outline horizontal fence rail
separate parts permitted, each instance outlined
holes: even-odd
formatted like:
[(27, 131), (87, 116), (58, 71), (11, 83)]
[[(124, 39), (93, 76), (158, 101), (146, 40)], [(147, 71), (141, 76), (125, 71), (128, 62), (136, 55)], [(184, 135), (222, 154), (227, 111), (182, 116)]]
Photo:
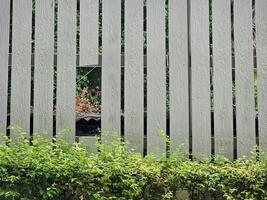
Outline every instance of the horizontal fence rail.
[(89, 151), (96, 151), (94, 144), (98, 139), (95, 135), (89, 136), (75, 136), (75, 101), (76, 71), (78, 67), (101, 67), (101, 142), (110, 142), (109, 136), (114, 135), (129, 143), (132, 148), (144, 155), (151, 154), (159, 156), (180, 148), (198, 158), (213, 155), (223, 155), (230, 159), (253, 155), (250, 152), (259, 144), (261, 149), (266, 150), (267, 145), (267, 0), (215, 0), (211, 1), (205, 0), (151, 0), (145, 1), (127, 0), (57, 0), (40, 1), (36, 0), (5, 0), (0, 3), (0, 131), (16, 140), (16, 130), (7, 130), (8, 126), (20, 127), (29, 134), (39, 133), (48, 138), (52, 138), (59, 132), (66, 131), (65, 139), (70, 142), (78, 141), (85, 144)]

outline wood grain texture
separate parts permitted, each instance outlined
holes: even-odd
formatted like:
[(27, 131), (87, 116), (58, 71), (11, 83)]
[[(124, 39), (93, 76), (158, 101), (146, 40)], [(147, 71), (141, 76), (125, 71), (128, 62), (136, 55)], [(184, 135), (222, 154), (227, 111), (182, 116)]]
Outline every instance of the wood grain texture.
[(85, 137), (79, 137), (79, 142), (82, 146), (86, 148), (86, 150), (90, 153), (97, 153), (97, 147), (98, 137), (96, 136), (87, 136)]
[(135, 149), (143, 155), (144, 139), (144, 84), (143, 77), (144, 79), (143, 52), (143, 1), (129, 0), (125, 2), (125, 82), (124, 84), (125, 90), (124, 94), (125, 102), (124, 110), (125, 108), (125, 126), (124, 135), (127, 142), (129, 142), (130, 147)]
[(187, 4), (187, 0), (169, 0), (169, 50), (170, 59), (169, 57), (170, 69), (170, 127), (171, 149), (173, 152), (179, 145), (183, 145), (185, 151), (189, 153), (189, 109), (188, 76), (188, 35)]
[(257, 60), (257, 65), (258, 85), (258, 96), (259, 130), (259, 140), (261, 148), (266, 151), (267, 147), (267, 1), (265, 0), (257, 0), (256, 2), (255, 0), (256, 6), (255, 5), (256, 21), (256, 36)]
[(199, 158), (203, 156), (207, 156), (211, 154), (211, 129), (210, 96), (210, 67), (209, 44), (209, 0), (192, 0), (191, 4), (191, 59), (192, 75), (191, 73), (192, 85), (192, 151), (193, 155)]
[(56, 116), (57, 122), (56, 126), (57, 128), (57, 132), (68, 129), (68, 133), (64, 135), (65, 139), (70, 142), (74, 142), (75, 138), (75, 100), (76, 92), (75, 94), (76, 80), (76, 15), (77, 5), (76, 1), (70, 0), (59, 0), (58, 3), (58, 52), (57, 75), (57, 99)]
[(254, 103), (254, 99), (253, 72), (253, 53), (252, 30), (252, 0), (234, 0), (234, 28), (235, 62), (236, 84), (236, 115), (237, 137), (237, 156), (239, 157), (244, 155), (249, 156), (253, 148), (256, 144), (255, 133), (255, 116)]
[(157, 156), (161, 155), (166, 153), (166, 145), (160, 132), (166, 133), (166, 74), (165, 51), (165, 1), (161, 0), (151, 0), (147, 2), (147, 150), (148, 154), (153, 154)]
[[(8, 60), (9, 40), (9, 32), (10, 12), (10, 2), (11, 1), (7, 0), (5, 1), (1, 1), (0, 4), (0, 56), (0, 69), (1, 73), (0, 74), (0, 82), (1, 80), (0, 88), (0, 132), (4, 134), (5, 136), (6, 132), (7, 110), (7, 101), (8, 81)], [(0, 138), (0, 142), (1, 144), (1, 140)]]
[(103, 45), (102, 70), (102, 94), (101, 101), (102, 99), (101, 108), (101, 127), (102, 135), (106, 135), (113, 134), (120, 136), (121, 123), (121, 84), (121, 64), (120, 60), (121, 48), (121, 0), (103, 0), (103, 33), (102, 37)]
[[(12, 65), (11, 96), (11, 126), (18, 126), (28, 133), (29, 133), (30, 129), (30, 106), (31, 84), (31, 44), (32, 22), (32, 0), (22, 0), (18, 1), (13, 1), (13, 10), (12, 33)], [(15, 132), (11, 132), (10, 135), (12, 139), (15, 139)]]
[(213, 81), (214, 85), (214, 117), (215, 151), (216, 154), (224, 155), (230, 159), (233, 159), (233, 117), (232, 94), (232, 66), (231, 43), (231, 4), (230, 0), (213, 0), (212, 5), (212, 16), (213, 38), (213, 67), (214, 77)]
[(80, 60), (79, 62), (80, 66), (97, 65), (98, 63), (98, 17), (99, 1), (97, 0), (80, 0)]
[(35, 57), (34, 84), (34, 118), (33, 122), (34, 132), (41, 134), (45, 137), (53, 138), (53, 92), (54, 62), (53, 57), (54, 59), (54, 0), (37, 0), (36, 3), (35, 26)]

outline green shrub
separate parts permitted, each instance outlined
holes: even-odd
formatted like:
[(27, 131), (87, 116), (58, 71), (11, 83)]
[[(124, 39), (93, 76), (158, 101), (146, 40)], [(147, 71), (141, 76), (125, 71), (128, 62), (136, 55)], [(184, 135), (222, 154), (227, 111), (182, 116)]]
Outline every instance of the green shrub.
[(96, 144), (100, 151), (98, 154), (90, 154), (81, 146), (77, 144), (69, 145), (59, 138), (55, 141), (50, 142), (41, 138), (37, 138), (29, 144), (28, 138), (22, 135), (17, 141), (13, 141), (7, 140), (6, 144), (0, 145), (0, 199), (6, 199), (10, 200), (14, 199), (40, 199), (63, 200), (68, 199), (73, 200), (78, 199), (83, 200), (87, 199), (92, 200), (131, 200), (176, 199), (176, 194), (186, 190), (191, 199), (267, 199), (266, 182), (266, 167), (264, 159), (260, 161), (252, 160), (241, 160), (232, 162), (222, 159), (218, 159), (214, 161), (206, 161), (201, 163), (189, 160), (180, 153), (171, 155), (168, 159), (163, 158), (159, 159), (149, 156), (143, 158), (139, 155), (129, 150), (126, 145), (116, 141), (109, 145)]

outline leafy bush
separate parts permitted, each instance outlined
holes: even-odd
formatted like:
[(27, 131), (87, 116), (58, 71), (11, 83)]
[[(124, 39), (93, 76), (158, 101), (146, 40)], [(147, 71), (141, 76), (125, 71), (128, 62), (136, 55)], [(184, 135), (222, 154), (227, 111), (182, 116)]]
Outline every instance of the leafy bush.
[(62, 200), (69, 199), (73, 200), (78, 199), (83, 200), (87, 199), (92, 200), (128, 200), (179, 199), (180, 194), (185, 193), (191, 199), (267, 199), (266, 180), (266, 167), (264, 159), (257, 161), (253, 159), (230, 162), (225, 159), (216, 159), (213, 161), (204, 161), (200, 163), (196, 161), (190, 161), (181, 153), (173, 154), (167, 159), (163, 158), (159, 159), (149, 156), (142, 158), (142, 156), (128, 149), (126, 145), (116, 141), (109, 145), (96, 144), (99, 150), (99, 154), (90, 154), (81, 145), (77, 144), (69, 145), (59, 138), (51, 142), (38, 137), (29, 144), (29, 139), (20, 133), (21, 137), (15, 141), (6, 140), (7, 143), (0, 145), (0, 199), (16, 200), (17, 199), (41, 199)]

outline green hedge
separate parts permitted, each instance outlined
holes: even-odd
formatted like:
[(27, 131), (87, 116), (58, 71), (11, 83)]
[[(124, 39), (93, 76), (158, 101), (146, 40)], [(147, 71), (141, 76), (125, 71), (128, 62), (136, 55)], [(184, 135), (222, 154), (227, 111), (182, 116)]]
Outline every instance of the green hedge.
[(33, 141), (30, 146), (27, 138), (20, 138), (16, 143), (8, 140), (6, 144), (0, 145), (0, 199), (6, 199), (10, 200), (15, 199), (49, 199), (58, 200), (62, 199), (79, 200), (97, 200), (118, 199), (123, 200), (182, 199), (188, 198), (193, 199), (267, 199), (266, 163), (263, 156), (260, 162), (253, 159), (230, 162), (222, 158), (211, 161), (204, 161), (201, 163), (189, 160), (181, 153), (171, 155), (169, 159), (156, 159), (150, 156), (143, 158), (139, 155), (132, 152), (119, 142), (115, 142), (108, 146), (98, 144), (101, 153), (96, 154), (90, 154), (82, 147), (77, 144), (69, 145), (60, 140), (50, 142), (39, 138)]

